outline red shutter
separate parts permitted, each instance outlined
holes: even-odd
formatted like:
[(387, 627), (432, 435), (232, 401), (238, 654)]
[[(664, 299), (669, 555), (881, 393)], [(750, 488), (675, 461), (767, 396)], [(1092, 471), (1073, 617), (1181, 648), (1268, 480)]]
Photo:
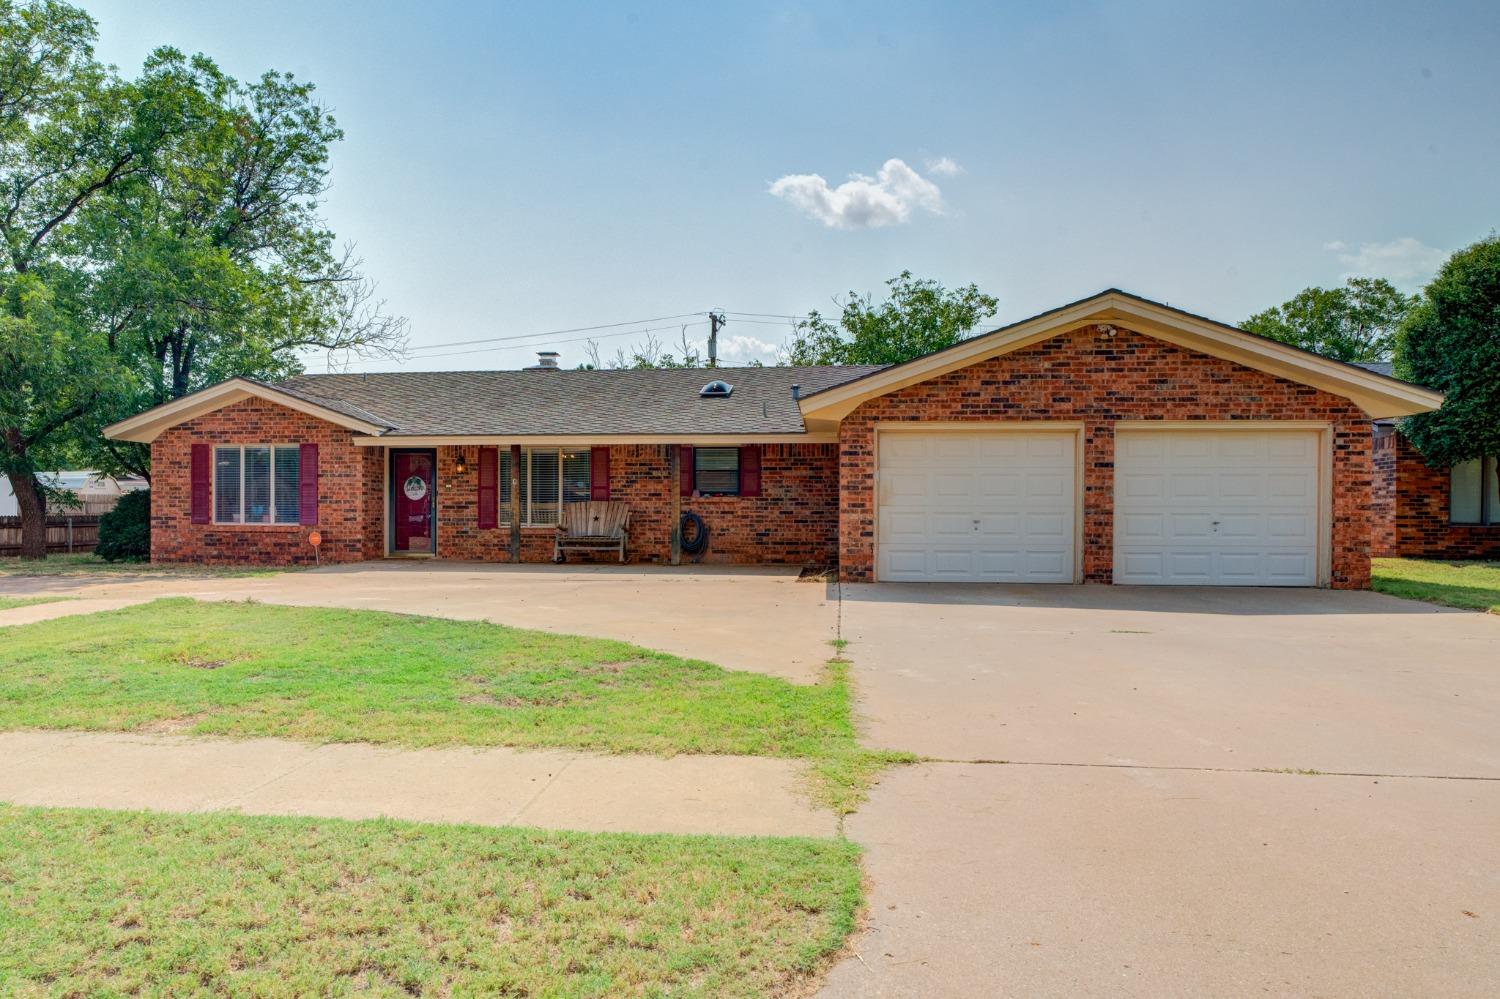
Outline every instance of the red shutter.
[(756, 444), (739, 448), (739, 487), (741, 496), (756, 497), (761, 495), (761, 476), (762, 458), (761, 447)]
[(591, 484), (591, 499), (595, 501), (610, 501), (610, 448), (603, 446), (591, 448), (590, 464)]
[(488, 447), (480, 447), (478, 458), (478, 509), (477, 520), (479, 529), (491, 529), (498, 526), (498, 452), (496, 448)]
[(305, 443), (300, 445), (299, 464), (299, 524), (307, 526), (316, 526), (319, 522), (319, 445)]
[(194, 443), (191, 447), (191, 522), (197, 524), (211, 523), (211, 447), (205, 443)]
[(691, 497), (694, 487), (694, 447), (685, 445), (679, 447), (680, 496), (685, 497)]

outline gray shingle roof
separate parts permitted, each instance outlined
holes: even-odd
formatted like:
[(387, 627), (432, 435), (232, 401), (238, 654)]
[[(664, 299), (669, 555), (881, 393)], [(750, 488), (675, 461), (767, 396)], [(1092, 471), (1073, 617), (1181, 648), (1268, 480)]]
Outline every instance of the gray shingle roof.
[[(278, 383), (275, 387), (304, 400), (389, 428), (391, 434), (428, 436), (487, 435), (491, 436), (799, 433), (805, 430), (799, 409), (791, 396), (791, 386), (798, 383), (805, 395), (878, 371), (878, 366), (827, 366), (656, 370), (553, 370), (307, 374)], [(734, 390), (728, 398), (699, 398), (700, 389), (715, 378), (729, 382)]]

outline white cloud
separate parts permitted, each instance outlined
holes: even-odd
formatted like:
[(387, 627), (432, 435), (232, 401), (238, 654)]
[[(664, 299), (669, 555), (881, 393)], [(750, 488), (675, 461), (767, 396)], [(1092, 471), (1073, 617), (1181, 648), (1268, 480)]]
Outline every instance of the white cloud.
[(966, 172), (964, 167), (949, 157), (944, 156), (936, 159), (929, 159), (925, 161), (925, 167), (929, 173), (944, 176), (957, 176)]
[(900, 159), (893, 158), (886, 161), (875, 177), (858, 174), (834, 188), (819, 174), (794, 174), (781, 177), (770, 185), (769, 192), (793, 205), (809, 216), (832, 228), (861, 229), (889, 226), (908, 222), (914, 210), (919, 208), (934, 214), (943, 213), (942, 195), (937, 185), (919, 174)]
[(777, 357), (778, 345), (761, 340), (755, 337), (743, 335), (720, 335), (718, 346), (719, 360), (728, 365), (743, 365), (756, 360), (766, 363), (773, 363)]
[(1356, 250), (1341, 239), (1327, 243), (1323, 248), (1338, 255), (1338, 260), (1350, 270), (1342, 276), (1364, 276), (1383, 277), (1399, 285), (1411, 287), (1419, 286), (1429, 281), (1449, 255), (1447, 251), (1429, 246), (1412, 237), (1403, 237), (1384, 242), (1361, 243)]

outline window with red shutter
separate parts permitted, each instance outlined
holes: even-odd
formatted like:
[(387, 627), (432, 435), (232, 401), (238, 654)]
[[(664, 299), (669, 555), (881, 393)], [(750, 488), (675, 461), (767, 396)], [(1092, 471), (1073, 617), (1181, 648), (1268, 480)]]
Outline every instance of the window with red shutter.
[(693, 446), (679, 446), (679, 462), (680, 496), (685, 497), (690, 497), (694, 489), (694, 450)]
[(756, 444), (739, 448), (739, 490), (741, 496), (756, 497), (761, 495), (762, 465), (762, 448)]
[(298, 481), (299, 523), (305, 526), (316, 526), (319, 522), (319, 445), (307, 443), (300, 445)]
[(603, 446), (591, 448), (590, 466), (591, 488), (591, 501), (610, 501), (610, 448)]
[(194, 443), (191, 447), (191, 499), (191, 521), (196, 524), (211, 523), (211, 467), (210, 446), (205, 443)]
[(491, 447), (480, 447), (478, 458), (477, 522), (480, 529), (491, 529), (498, 526), (498, 449)]

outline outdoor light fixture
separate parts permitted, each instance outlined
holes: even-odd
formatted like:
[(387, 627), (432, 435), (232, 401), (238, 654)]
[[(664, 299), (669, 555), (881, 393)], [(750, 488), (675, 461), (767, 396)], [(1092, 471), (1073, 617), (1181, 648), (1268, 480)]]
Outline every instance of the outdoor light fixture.
[(455, 462), (455, 472), (460, 475), (466, 474), (467, 470), (467, 463), (463, 452), (459, 450)]

